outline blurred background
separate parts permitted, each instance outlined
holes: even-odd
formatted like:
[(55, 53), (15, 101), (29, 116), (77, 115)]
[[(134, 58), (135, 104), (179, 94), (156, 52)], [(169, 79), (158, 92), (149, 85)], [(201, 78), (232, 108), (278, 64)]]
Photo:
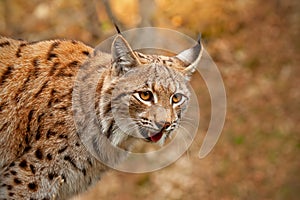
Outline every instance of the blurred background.
[(205, 48), (218, 66), (224, 80), (228, 101), (226, 122), (221, 136), (213, 151), (202, 160), (197, 157), (210, 117), (210, 99), (205, 84), (200, 76), (193, 77), (192, 84), (198, 96), (201, 110), (201, 122), (199, 132), (190, 149), (176, 162), (170, 166), (155, 172), (142, 174), (130, 174), (111, 170), (94, 188), (72, 200), (106, 199), (115, 200), (135, 200), (139, 199), (150, 200), (182, 200), (210, 199), (223, 200), (242, 199), (256, 200), (299, 199), (300, 193), (300, 112), (300, 0), (233, 0), (229, 1), (219, 0), (154, 0), (97, 0), (93, 1), (77, 0), (0, 0), (0, 35), (34, 41), (43, 39), (64, 38), (80, 40), (93, 47), (116, 32), (108, 16), (113, 16), (123, 30), (138, 27), (152, 26), (174, 29), (195, 38), (200, 31), (203, 35)]

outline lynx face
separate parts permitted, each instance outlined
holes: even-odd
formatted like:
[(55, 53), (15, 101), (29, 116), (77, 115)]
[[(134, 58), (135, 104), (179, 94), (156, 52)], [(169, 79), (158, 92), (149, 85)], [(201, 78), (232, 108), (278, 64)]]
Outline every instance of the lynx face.
[(162, 137), (162, 143), (168, 135), (177, 127), (183, 112), (187, 106), (189, 98), (189, 92), (187, 88), (185, 77), (181, 73), (162, 65), (156, 64), (149, 64), (151, 65), (141, 66), (137, 69), (127, 73), (119, 83), (121, 85), (129, 84), (133, 87), (124, 87), (123, 90), (127, 96), (123, 96), (120, 100), (123, 106), (118, 109), (119, 116), (117, 118), (131, 119), (130, 125), (126, 129), (130, 131), (133, 127), (137, 128), (137, 132), (136, 137), (141, 137), (147, 141), (158, 142)]
[[(114, 62), (113, 66), (113, 76), (117, 77), (112, 100), (112, 107), (114, 115), (113, 117), (119, 127), (120, 130), (131, 136), (142, 139), (149, 142), (157, 142), (162, 145), (167, 137), (180, 125), (180, 121), (188, 105), (190, 94), (188, 87), (188, 81), (198, 62), (201, 56), (202, 50), (200, 43), (194, 47), (185, 51), (173, 57), (150, 55), (145, 55), (141, 53), (132, 51), (128, 44), (122, 36), (117, 36), (112, 46), (112, 50)], [(115, 134), (112, 143), (117, 144), (124, 139), (120, 134)]]

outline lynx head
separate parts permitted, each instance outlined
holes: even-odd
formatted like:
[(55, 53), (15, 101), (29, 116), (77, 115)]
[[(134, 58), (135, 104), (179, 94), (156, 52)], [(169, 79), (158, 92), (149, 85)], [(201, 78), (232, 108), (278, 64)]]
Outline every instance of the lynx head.
[(109, 136), (114, 145), (119, 145), (127, 140), (139, 138), (146, 141), (163, 144), (165, 140), (178, 126), (182, 117), (188, 105), (190, 94), (187, 84), (192, 74), (195, 70), (202, 54), (202, 47), (200, 41), (193, 47), (182, 52), (175, 56), (170, 56), (146, 55), (132, 50), (127, 41), (118, 33), (112, 44), (111, 87), (113, 91), (111, 95), (111, 100), (112, 118), (116, 125), (113, 129), (113, 133)]

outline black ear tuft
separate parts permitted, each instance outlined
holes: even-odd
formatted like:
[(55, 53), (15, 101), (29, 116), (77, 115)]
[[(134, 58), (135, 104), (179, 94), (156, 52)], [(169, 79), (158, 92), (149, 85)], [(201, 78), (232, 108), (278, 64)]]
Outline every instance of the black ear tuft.
[(116, 29), (118, 34), (121, 34), (121, 32), (119, 28), (115, 22), (114, 25)]
[(198, 35), (197, 43), (201, 45), (202, 34), (200, 32)]

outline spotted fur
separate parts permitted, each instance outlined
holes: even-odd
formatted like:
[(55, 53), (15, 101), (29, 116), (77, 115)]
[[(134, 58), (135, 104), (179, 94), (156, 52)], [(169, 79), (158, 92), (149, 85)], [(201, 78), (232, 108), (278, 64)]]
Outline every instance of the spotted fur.
[[(92, 155), (80, 139), (81, 135), (92, 132), (93, 136), (93, 146), (100, 155), (117, 164), (122, 160), (111, 147), (103, 143), (101, 139), (106, 138), (112, 145), (128, 150), (136, 141), (141, 140), (163, 143), (166, 138), (178, 126), (182, 114), (188, 104), (189, 92), (186, 84), (190, 75), (187, 70), (193, 63), (174, 57), (147, 55), (132, 51), (129, 45), (121, 35), (117, 35), (112, 45), (112, 55), (97, 51), (81, 42), (68, 40), (54, 40), (34, 42), (30, 42), (0, 37), (0, 199), (65, 199), (82, 192), (99, 180), (108, 167), (104, 165)], [(90, 123), (97, 124), (97, 129), (89, 131), (88, 121), (83, 116), (80, 122), (84, 128), (77, 130), (74, 120), (76, 113), (84, 112), (84, 106), (92, 103), (97, 119)], [(89, 90), (91, 78), (96, 76), (98, 80), (95, 90), (95, 102), (88, 102), (85, 94)], [(116, 123), (118, 116), (123, 124), (122, 119), (129, 117), (134, 122), (133, 126), (125, 125), (125, 129), (119, 128), (120, 124)], [(180, 104), (176, 105), (172, 103), (172, 99), (176, 93), (182, 94), (184, 98)], [(151, 91), (151, 101), (142, 100), (140, 96), (142, 92)], [(74, 90), (78, 91), (79, 108), (71, 105), (74, 99)], [(201, 57), (200, 43), (190, 51)], [(78, 72), (83, 69), (89, 72), (82, 76), (78, 76)], [(76, 81), (84, 85), (81, 89), (76, 89)], [(117, 109), (117, 118), (113, 113), (114, 105)], [(162, 134), (161, 139), (155, 136), (158, 132)], [(127, 130), (130, 134), (124, 134)]]

